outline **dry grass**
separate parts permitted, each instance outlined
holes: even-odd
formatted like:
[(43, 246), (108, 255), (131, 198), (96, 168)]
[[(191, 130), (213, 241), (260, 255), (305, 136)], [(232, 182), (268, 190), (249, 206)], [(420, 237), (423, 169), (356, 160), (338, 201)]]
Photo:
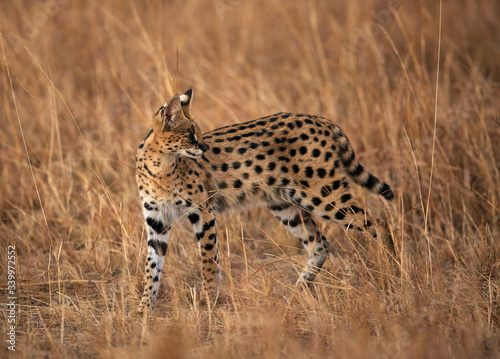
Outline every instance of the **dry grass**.
[[(16, 352), (19, 357), (264, 357), (482, 358), (499, 356), (500, 243), (499, 103), (500, 57), (500, 5), (490, 0), (444, 1), (437, 108), (435, 103), (439, 35), (439, 3), (434, 1), (388, 1), (293, 2), (239, 0), (144, 2), (47, 0), (4, 2), (0, 5), (0, 24), (5, 52), (0, 63), (1, 80), (0, 131), (0, 231), (2, 238), (0, 281), (3, 304), (6, 297), (7, 244), (17, 245), (18, 314)], [(191, 87), (195, 90), (194, 115), (204, 131), (285, 110), (323, 115), (339, 123), (371, 171), (392, 183), (398, 194), (395, 206), (385, 206), (377, 197), (365, 196), (373, 211), (392, 219), (401, 256), (387, 264), (377, 245), (334, 226), (324, 227), (334, 251), (313, 293), (295, 292), (292, 284), (306, 257), (295, 241), (263, 209), (221, 217), (223, 287), (219, 304), (211, 310), (198, 301), (201, 282), (196, 247), (190, 229), (182, 225), (174, 229), (155, 315), (143, 319), (134, 315), (140, 293), (146, 242), (134, 177), (134, 154), (154, 111), (171, 96)], [(8, 332), (5, 310), (1, 310), (2, 333)], [(8, 352), (2, 335), (2, 357)]]

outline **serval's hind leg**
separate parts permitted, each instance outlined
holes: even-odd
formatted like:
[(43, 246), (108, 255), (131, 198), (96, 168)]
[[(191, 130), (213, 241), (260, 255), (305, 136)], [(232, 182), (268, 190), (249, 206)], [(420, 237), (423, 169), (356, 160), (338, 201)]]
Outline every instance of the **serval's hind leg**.
[(395, 251), (393, 240), (389, 232), (386, 221), (375, 218), (361, 208), (357, 200), (349, 192), (344, 192), (341, 196), (337, 196), (333, 200), (333, 196), (323, 197), (319, 200), (313, 201), (310, 205), (307, 198), (302, 200), (302, 205), (306, 204), (310, 209), (314, 205), (313, 213), (321, 218), (333, 221), (349, 229), (353, 229), (367, 233), (370, 237), (375, 238), (382, 244), (389, 254), (394, 255)]
[(386, 221), (374, 217), (361, 208), (354, 200), (352, 202), (337, 209), (332, 219), (333, 221), (342, 225), (347, 228), (352, 229), (366, 233), (372, 238), (376, 239), (381, 244), (388, 254), (395, 255), (395, 249), (393, 240), (388, 229)]
[(306, 249), (309, 255), (308, 263), (297, 281), (298, 284), (308, 284), (313, 281), (325, 262), (328, 252), (328, 242), (321, 233), (316, 222), (309, 213), (289, 203), (280, 203), (282, 204), (270, 205), (269, 208), (273, 213), (286, 227), (290, 233), (300, 240)]

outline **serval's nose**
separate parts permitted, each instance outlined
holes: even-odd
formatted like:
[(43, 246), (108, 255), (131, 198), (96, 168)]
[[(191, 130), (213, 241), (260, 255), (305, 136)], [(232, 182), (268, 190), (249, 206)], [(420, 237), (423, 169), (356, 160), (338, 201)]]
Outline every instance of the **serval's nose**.
[(209, 149), (209, 146), (206, 144), (204, 143), (199, 146), (202, 151), (205, 152)]

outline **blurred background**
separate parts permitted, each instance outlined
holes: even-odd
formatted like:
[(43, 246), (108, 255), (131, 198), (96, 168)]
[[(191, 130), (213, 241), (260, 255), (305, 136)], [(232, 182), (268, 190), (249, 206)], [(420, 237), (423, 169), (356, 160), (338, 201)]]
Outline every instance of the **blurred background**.
[[(45, 0), (37, 1), (5, 1), (0, 4), (0, 27), (2, 44), (0, 94), (0, 230), (3, 247), (16, 244), (18, 297), (17, 348), (19, 357), (84, 357), (143, 356), (206, 357), (218, 353), (220, 357), (323, 357), (493, 357), (498, 354), (499, 289), (500, 116), (499, 93), (500, 69), (500, 2), (488, 0), (443, 2), (424, 0), (344, 1), (211, 0), (207, 1), (111, 1)], [(309, 113), (332, 119), (345, 131), (363, 164), (373, 173), (389, 182), (398, 193), (394, 207), (359, 190), (372, 212), (390, 218), (400, 255), (391, 263), (385, 261), (377, 244), (337, 227), (324, 225), (333, 253), (313, 293), (295, 293), (292, 284), (304, 263), (305, 253), (265, 210), (257, 210), (220, 217), (223, 280), (220, 304), (212, 310), (199, 303), (200, 265), (190, 228), (180, 225), (174, 230), (155, 316), (146, 320), (133, 315), (140, 296), (146, 241), (134, 177), (136, 148), (149, 128), (152, 114), (172, 96), (192, 88), (194, 92), (192, 113), (204, 132), (282, 111)], [(6, 290), (6, 264), (0, 268), (0, 290)], [(1, 249), (0, 262), (7, 263), (7, 250)]]

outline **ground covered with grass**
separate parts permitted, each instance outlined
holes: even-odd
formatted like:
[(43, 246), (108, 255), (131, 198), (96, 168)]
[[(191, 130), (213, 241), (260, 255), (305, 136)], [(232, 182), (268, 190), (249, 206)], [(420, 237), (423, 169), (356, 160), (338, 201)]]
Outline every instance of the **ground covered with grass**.
[[(1, 353), (23, 358), (110, 357), (339, 358), (483, 358), (499, 356), (500, 234), (500, 88), (500, 4), (489, 0), (449, 2), (423, 1), (372, 1), (300, 2), (235, 0), (148, 2), (46, 0), (5, 2), (0, 5), (1, 56), (0, 67), (0, 221)], [(192, 114), (204, 131), (282, 111), (316, 114), (333, 120), (345, 131), (365, 167), (391, 184), (397, 196), (393, 205), (359, 190), (369, 208), (377, 215), (390, 218), (399, 255), (389, 262), (378, 244), (340, 227), (323, 223), (323, 230), (332, 243), (331, 256), (311, 291), (297, 291), (293, 285), (307, 258), (297, 242), (262, 208), (223, 216), (218, 220), (223, 281), (218, 305), (209, 308), (200, 298), (201, 277), (197, 249), (190, 227), (181, 223), (173, 230), (156, 310), (147, 317), (137, 315), (146, 251), (146, 238), (134, 176), (134, 152), (148, 129), (153, 113), (173, 95), (190, 89), (194, 90)], [(10, 244), (16, 248), (16, 353), (8, 350), (8, 250)]]

